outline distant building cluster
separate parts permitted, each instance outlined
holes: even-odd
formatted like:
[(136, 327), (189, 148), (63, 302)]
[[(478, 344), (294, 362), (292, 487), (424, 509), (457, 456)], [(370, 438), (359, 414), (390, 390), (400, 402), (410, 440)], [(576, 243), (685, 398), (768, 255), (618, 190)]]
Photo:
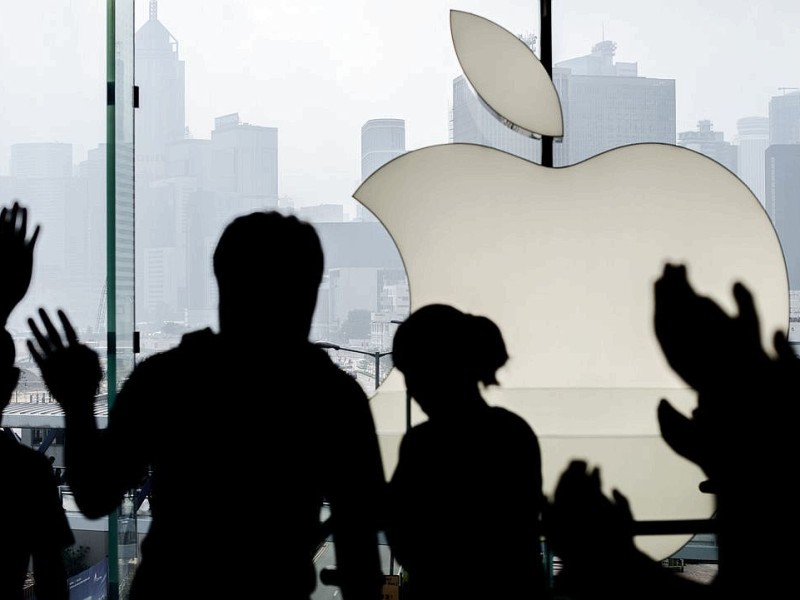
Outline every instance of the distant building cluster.
[[(237, 112), (216, 117), (209, 139), (194, 138), (186, 126), (185, 64), (180, 55), (180, 43), (158, 18), (157, 3), (151, 0), (149, 18), (135, 33), (136, 82), (140, 100), (135, 116), (135, 154), (124, 154), (127, 146), (118, 143), (116, 160), (135, 165), (135, 316), (146, 345), (149, 332), (217, 324), (217, 293), (210, 260), (217, 240), (225, 225), (235, 216), (258, 209), (290, 210), (317, 227), (326, 253), (326, 270), (313, 326), (312, 337), (372, 349), (387, 349), (396, 323), (409, 312), (409, 289), (402, 262), (390, 236), (370, 212), (363, 208), (354, 220), (346, 222), (341, 202), (293, 209), (285, 207), (279, 195), (278, 129), (244, 122)], [(31, 306), (62, 305), (83, 331), (103, 335), (106, 324), (106, 144), (98, 144), (76, 168), (71, 143), (18, 143), (11, 146), (10, 176), (0, 178), (0, 192), (4, 198), (23, 197), (35, 221), (43, 224), (33, 287), (28, 299)], [(362, 178), (405, 151), (405, 124), (402, 119), (370, 119), (362, 129)], [(350, 322), (367, 313), (366, 327), (349, 327)]]
[[(237, 112), (216, 117), (208, 140), (194, 137), (186, 127), (185, 65), (176, 40), (151, 8), (150, 17), (136, 33), (136, 78), (141, 100), (136, 112), (135, 156), (118, 156), (118, 160), (135, 160), (136, 320), (144, 331), (172, 322), (191, 327), (215, 323), (217, 299), (210, 258), (221, 229), (233, 216), (265, 207), (291, 212), (315, 224), (322, 237), (328, 262), (313, 331), (315, 338), (385, 350), (397, 321), (409, 313), (409, 290), (401, 260), (388, 233), (368, 210), (360, 205), (354, 220), (346, 221), (343, 204), (334, 198), (322, 205), (293, 208), (279, 194), (279, 129), (243, 122)], [(742, 116), (730, 140), (707, 118), (699, 119), (696, 130), (676, 132), (675, 80), (641, 76), (637, 63), (615, 61), (616, 43), (607, 39), (595, 45), (589, 54), (554, 64), (553, 80), (560, 99), (565, 126), (564, 136), (554, 144), (554, 166), (568, 166), (619, 146), (643, 142), (677, 144), (706, 155), (734, 173), (750, 188), (773, 222), (785, 253), (791, 290), (800, 291), (800, 95), (800, 89), (782, 89), (769, 100), (768, 116)], [(65, 306), (85, 331), (99, 331), (105, 327), (106, 221), (106, 146), (99, 143), (76, 167), (71, 143), (16, 143), (11, 146), (9, 176), (0, 177), (0, 194), (5, 198), (23, 197), (43, 229), (29, 304)], [(539, 163), (541, 142), (504, 126), (475, 94), (464, 76), (453, 79), (449, 141), (490, 146)], [(360, 131), (361, 181), (406, 150), (406, 122), (398, 118), (377, 118), (365, 121)], [(351, 326), (355, 314), (371, 313), (369, 330)], [(363, 337), (339, 338), (346, 329)], [(793, 315), (800, 312), (792, 293)]]
[[(188, 134), (185, 124), (184, 65), (178, 54), (178, 43), (152, 12), (151, 17), (136, 33), (137, 77), (142, 100), (137, 117), (136, 163), (138, 320), (157, 325), (165, 321), (177, 321), (191, 327), (215, 322), (217, 298), (210, 257), (219, 234), (230, 219), (240, 214), (264, 208), (283, 210), (278, 188), (278, 129), (242, 122), (237, 113), (216, 117), (210, 139), (197, 139)], [(388, 234), (366, 209), (354, 222), (344, 222), (343, 205), (334, 203), (296, 209), (297, 216), (315, 224), (322, 239), (326, 256), (326, 270), (311, 334), (314, 338), (383, 349), (383, 339), (376, 339), (368, 327), (361, 338), (343, 337), (343, 329), (353, 313), (370, 315), (370, 320), (381, 322), (402, 318), (408, 313), (408, 286), (400, 258)], [(401, 119), (377, 119), (367, 122), (362, 129), (362, 173), (365, 178), (384, 163), (405, 151), (405, 125)], [(397, 286), (404, 286), (406, 292), (392, 295)], [(360, 331), (356, 328), (346, 330), (351, 336)], [(398, 296), (396, 302), (387, 302), (386, 298)]]

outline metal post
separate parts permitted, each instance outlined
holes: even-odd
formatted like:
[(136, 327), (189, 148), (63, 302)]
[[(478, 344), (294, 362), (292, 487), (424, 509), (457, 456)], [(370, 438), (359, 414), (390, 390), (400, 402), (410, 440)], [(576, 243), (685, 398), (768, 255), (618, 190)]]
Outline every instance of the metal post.
[(374, 373), (375, 385), (375, 389), (376, 391), (380, 383), (380, 362), (381, 354), (378, 350), (374, 353), (375, 369)]
[[(108, 405), (112, 407), (116, 392), (117, 377), (116, 334), (116, 254), (116, 118), (115, 88), (116, 84), (116, 45), (117, 41), (116, 22), (116, 0), (107, 0), (107, 43), (106, 68), (107, 72), (106, 149), (106, 182), (107, 254), (106, 252), (108, 282), (107, 341), (107, 355)], [(108, 592), (110, 600), (118, 600), (119, 594), (118, 511), (112, 511), (108, 516)]]
[(412, 408), (411, 400), (411, 396), (410, 392), (406, 389), (406, 433), (411, 429), (411, 406)]
[[(540, 21), (541, 25), (540, 38), (541, 57), (540, 61), (552, 80), (552, 33), (551, 10), (551, 0), (540, 0)], [(553, 167), (553, 146), (554, 140), (552, 136), (542, 136), (542, 158), (541, 165), (547, 167)]]

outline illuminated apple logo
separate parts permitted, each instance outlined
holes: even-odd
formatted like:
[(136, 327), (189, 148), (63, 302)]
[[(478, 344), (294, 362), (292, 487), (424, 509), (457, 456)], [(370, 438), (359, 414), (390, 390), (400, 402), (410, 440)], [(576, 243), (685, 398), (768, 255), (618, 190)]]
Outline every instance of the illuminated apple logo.
[[(570, 167), (547, 168), (492, 148), (469, 144), (442, 144), (409, 152), (387, 163), (362, 184), (353, 195), (379, 218), (395, 240), (408, 274), (413, 309), (438, 301), (493, 318), (503, 331), (512, 360), (499, 374), (501, 386), (486, 392), (490, 403), (506, 406), (528, 419), (541, 439), (545, 492), (549, 494), (570, 458), (584, 458), (602, 468), (604, 484), (627, 494), (637, 520), (709, 518), (714, 499), (697, 491), (703, 475), (697, 467), (673, 453), (660, 438), (655, 405), (663, 396), (688, 411), (695, 405), (695, 394), (670, 370), (653, 335), (653, 286), (666, 261), (687, 263), (693, 286), (735, 312), (730, 286), (740, 280), (754, 292), (766, 348), (775, 329), (788, 329), (788, 280), (779, 241), (765, 211), (744, 183), (718, 163), (689, 149), (665, 144), (637, 144), (609, 151)], [(534, 54), (510, 32), (476, 15), (451, 11), (451, 33), (463, 71), (483, 101), (522, 130), (561, 136), (561, 112), (552, 82)], [(394, 469), (398, 442), (404, 430), (404, 381), (395, 370), (371, 399), (389, 474)], [(687, 541), (687, 536), (636, 538), (641, 549), (660, 559), (671, 555)], [(449, 341), (443, 338), (440, 351), (447, 354)]]

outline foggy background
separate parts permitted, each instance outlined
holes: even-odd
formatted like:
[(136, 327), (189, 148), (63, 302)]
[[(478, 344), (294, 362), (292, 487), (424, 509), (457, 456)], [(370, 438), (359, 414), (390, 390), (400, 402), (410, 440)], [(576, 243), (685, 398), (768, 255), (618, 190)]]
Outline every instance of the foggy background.
[[(318, 225), (329, 260), (313, 337), (369, 351), (390, 348), (393, 323), (408, 313), (409, 289), (389, 234), (350, 197), (365, 175), (402, 151), (453, 141), (485, 143), (537, 161), (537, 143), (500, 128), (481, 112), (458, 67), (449, 32), (450, 8), (477, 13), (520, 35), (539, 34), (537, 1), (298, 2), (162, 0), (154, 4), (175, 55), (155, 62), (170, 69), (180, 64), (182, 81), (159, 79), (160, 66), (149, 68), (136, 56), (142, 107), (137, 112), (137, 188), (136, 316), (146, 354), (173, 344), (186, 329), (215, 324), (216, 296), (209, 269), (211, 252), (223, 224), (240, 212), (267, 207), (298, 215)], [(800, 143), (800, 103), (798, 70), (800, 6), (793, 0), (754, 3), (738, 0), (647, 2), (625, 1), (553, 1), (554, 80), (562, 96), (567, 129), (563, 144), (556, 144), (556, 165), (568, 165), (613, 146), (638, 141), (681, 143), (721, 162), (746, 182), (773, 218), (785, 249), (793, 290), (800, 277), (794, 233), (800, 223), (793, 175), (797, 170)], [(65, 308), (81, 331), (101, 341), (104, 324), (106, 7), (104, 1), (48, 0), (36, 3), (3, 3), (0, 13), (5, 32), (0, 43), (0, 194), (5, 203), (18, 196), (31, 208), (32, 221), (43, 225), (33, 289), (25, 304), (13, 315), (11, 325), (21, 337), (28, 334), (23, 320), (39, 305)], [(152, 2), (135, 2), (137, 32), (151, 21)], [(604, 109), (622, 101), (636, 108), (623, 114)], [(588, 125), (599, 122), (606, 128), (590, 137)], [(774, 166), (770, 189), (765, 164)], [(369, 379), (371, 366), (362, 364), (363, 375)], [(140, 79), (150, 72), (150, 88)], [(604, 112), (586, 112), (587, 105)]]

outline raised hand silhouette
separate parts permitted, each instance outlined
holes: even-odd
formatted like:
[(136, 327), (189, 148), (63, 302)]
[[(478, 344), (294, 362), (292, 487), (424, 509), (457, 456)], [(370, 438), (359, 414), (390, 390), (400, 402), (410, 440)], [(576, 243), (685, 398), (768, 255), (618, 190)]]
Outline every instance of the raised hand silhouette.
[(40, 230), (40, 225), (36, 226), (30, 238), (27, 237), (28, 221), (28, 209), (15, 201), (11, 207), (3, 207), (0, 211), (0, 279), (4, 288), (0, 292), (0, 324), (5, 324), (13, 310), (24, 297), (31, 283), (34, 251)]
[(551, 500), (543, 511), (544, 528), (549, 547), (564, 565), (556, 578), (554, 593), (556, 597), (577, 600), (600, 598), (616, 598), (622, 600), (632, 600), (643, 598), (666, 600), (675, 598), (690, 599), (711, 597), (711, 590), (705, 586), (676, 576), (637, 548), (634, 541), (634, 520), (626, 497), (618, 490), (613, 490), (610, 498), (603, 493), (599, 468), (590, 469), (585, 460), (573, 460), (561, 475)]
[(102, 376), (102, 372), (98, 355), (94, 350), (79, 342), (78, 337), (66, 314), (60, 309), (57, 313), (64, 331), (63, 338), (44, 309), (39, 309), (39, 315), (44, 332), (40, 328), (34, 319), (29, 319), (28, 323), (36, 341), (27, 340), (27, 346), (32, 357), (38, 366), (44, 381), (53, 396), (64, 408), (65, 412), (83, 409), (93, 410), (94, 398), (97, 393)]
[(754, 431), (753, 426), (765, 416), (771, 420), (773, 411), (760, 412), (752, 406), (754, 399), (760, 397), (776, 398), (776, 385), (790, 384), (787, 380), (800, 375), (796, 370), (797, 361), (783, 332), (776, 332), (773, 339), (775, 356), (770, 356), (762, 346), (759, 321), (752, 294), (743, 284), (735, 283), (732, 292), (738, 308), (738, 315), (729, 315), (713, 300), (697, 293), (689, 282), (685, 265), (666, 264), (662, 275), (655, 283), (655, 331), (664, 355), (671, 366), (698, 394), (698, 403), (690, 418), (677, 410), (664, 398), (658, 405), (658, 416), (662, 436), (674, 451), (701, 467), (713, 482), (720, 470), (739, 464), (736, 455), (750, 446), (747, 441)]
[(606, 554), (614, 556), (616, 560), (626, 561), (638, 553), (633, 542), (634, 521), (626, 497), (617, 490), (612, 490), (612, 499), (603, 494), (599, 467), (589, 470), (587, 462), (573, 459), (561, 475), (553, 495), (553, 501), (544, 509), (544, 519), (548, 541), (552, 551), (565, 561), (567, 570), (577, 568), (583, 571), (597, 564), (597, 557)]
[(769, 359), (761, 348), (759, 322), (753, 298), (748, 289), (740, 283), (733, 284), (733, 294), (739, 310), (738, 316), (729, 315), (712, 299), (697, 293), (691, 286), (685, 265), (674, 265), (668, 263), (654, 285), (655, 302), (654, 325), (656, 336), (666, 359), (675, 372), (692, 388), (702, 393), (707, 385), (716, 388), (723, 382), (730, 379), (731, 366), (746, 365), (747, 371)]

